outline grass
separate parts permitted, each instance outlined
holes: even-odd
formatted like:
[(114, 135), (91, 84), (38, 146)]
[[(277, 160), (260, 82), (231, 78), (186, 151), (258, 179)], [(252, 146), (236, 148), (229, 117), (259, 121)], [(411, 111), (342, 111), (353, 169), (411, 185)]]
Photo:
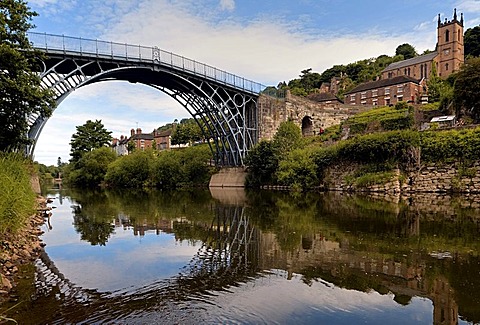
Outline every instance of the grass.
[(0, 234), (11, 232), (15, 232), (23, 226), (28, 217), (35, 213), (35, 194), (32, 189), (31, 184), (31, 174), (29, 161), (19, 154), (5, 153), (0, 153)]

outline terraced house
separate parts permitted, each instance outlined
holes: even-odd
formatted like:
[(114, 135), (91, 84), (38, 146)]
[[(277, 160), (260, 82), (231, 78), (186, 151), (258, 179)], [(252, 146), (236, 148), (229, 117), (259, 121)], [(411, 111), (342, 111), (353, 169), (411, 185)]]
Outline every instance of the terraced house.
[(345, 94), (345, 104), (354, 105), (393, 105), (400, 101), (405, 101), (413, 103), (421, 103), (428, 93), (426, 82), (431, 74), (434, 65), (439, 77), (445, 78), (454, 72), (458, 71), (464, 63), (464, 42), (463, 38), (464, 22), (463, 14), (461, 14), (459, 20), (455, 8), (453, 18), (454, 19), (442, 21), (439, 13), (437, 28), (437, 41), (436, 48), (434, 52), (397, 62), (391, 64), (382, 71), (381, 78), (378, 80), (361, 84)]

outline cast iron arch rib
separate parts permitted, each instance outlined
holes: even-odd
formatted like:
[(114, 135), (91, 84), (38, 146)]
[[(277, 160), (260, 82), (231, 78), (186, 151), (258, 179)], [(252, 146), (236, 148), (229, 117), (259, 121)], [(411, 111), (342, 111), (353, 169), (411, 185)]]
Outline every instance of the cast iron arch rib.
[[(217, 165), (226, 166), (241, 166), (248, 151), (257, 141), (257, 99), (264, 86), (215, 68), (156, 48), (152, 48), (92, 40), (79, 39), (47, 34), (30, 33), (30, 39), (34, 38), (33, 46), (47, 54), (40, 74), (42, 87), (53, 90), (56, 98), (57, 106), (72, 92), (81, 87), (102, 81), (119, 80), (147, 85), (164, 92), (183, 106), (199, 125), (204, 124), (209, 134), (204, 134), (205, 138), (212, 139), (214, 146), (209, 142), (210, 148), (214, 154)], [(48, 119), (38, 115), (28, 116), (29, 128), (29, 137), (34, 143), (28, 150), (29, 155), (33, 154), (35, 144)], [(124, 53), (117, 53), (118, 48), (124, 49)], [(80, 45), (70, 45), (71, 42), (80, 42)], [(132, 48), (139, 53), (132, 53)]]

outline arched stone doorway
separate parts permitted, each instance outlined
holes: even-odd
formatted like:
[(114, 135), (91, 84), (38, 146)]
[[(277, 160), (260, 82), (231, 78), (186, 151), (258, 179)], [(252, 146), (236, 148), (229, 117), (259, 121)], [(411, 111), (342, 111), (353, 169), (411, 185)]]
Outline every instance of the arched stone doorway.
[(304, 137), (316, 135), (314, 134), (313, 123), (312, 118), (309, 116), (305, 116), (302, 120), (302, 134)]

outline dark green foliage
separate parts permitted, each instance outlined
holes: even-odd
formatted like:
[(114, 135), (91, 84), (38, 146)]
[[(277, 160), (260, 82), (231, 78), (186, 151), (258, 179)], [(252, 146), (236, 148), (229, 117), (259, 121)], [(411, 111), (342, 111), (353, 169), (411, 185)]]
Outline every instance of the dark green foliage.
[(34, 26), (29, 23), (37, 13), (31, 11), (26, 2), (19, 0), (7, 0), (0, 3), (0, 72), (0, 118), (0, 151), (13, 151), (21, 149), (31, 141), (27, 138), (28, 125), (25, 117), (35, 113), (45, 117), (50, 116), (55, 104), (52, 91), (41, 88), (40, 79), (37, 73), (40, 65), (38, 58), (42, 57), (41, 53), (34, 51), (25, 33)]
[(467, 29), (467, 30), (464, 35), (464, 46), (465, 56), (468, 57), (468, 56), (479, 57), (480, 55), (480, 26), (475, 26), (475, 27)]
[(423, 132), (421, 138), (421, 153), (422, 161), (437, 162), (437, 161), (444, 162), (459, 160), (461, 161), (476, 160), (480, 157), (480, 128), (456, 131), (458, 130), (452, 130), (437, 132)]
[(287, 121), (281, 123), (276, 133), (273, 138), (273, 145), (279, 156), (283, 156), (292, 150), (303, 146), (303, 139), (302, 135), (301, 130), (293, 121)]
[(105, 181), (108, 185), (113, 187), (136, 188), (140, 188), (152, 185), (152, 171), (154, 164), (154, 157), (152, 151), (135, 151), (135, 152), (126, 156), (119, 157), (118, 159), (108, 166), (107, 172), (105, 176)]
[(115, 152), (113, 152), (110, 148), (102, 147), (86, 153), (76, 162), (75, 169), (71, 170), (67, 178), (68, 183), (78, 187), (95, 187), (103, 183), (109, 164), (115, 161), (117, 157)]
[(71, 162), (74, 164), (78, 162), (82, 157), (86, 153), (91, 151), (105, 146), (109, 144), (112, 141), (111, 132), (106, 130), (100, 120), (96, 120), (95, 122), (89, 120), (83, 125), (76, 127), (77, 132), (73, 134), (70, 142), (71, 150), (70, 154), (72, 158), (71, 157)]
[(467, 61), (467, 62), (458, 73), (454, 86), (454, 102), (458, 113), (464, 113), (468, 116), (471, 116), (475, 121), (480, 121), (480, 58), (474, 58)]
[(171, 141), (172, 145), (190, 144), (201, 141), (205, 138), (206, 130), (204, 126), (200, 127), (197, 123), (195, 119), (191, 118), (189, 119), (184, 119), (180, 121), (180, 123), (175, 125), (174, 130), (171, 136)]
[(138, 151), (133, 154), (121, 157), (113, 163), (109, 165), (105, 180), (108, 186), (115, 187), (133, 188), (154, 187), (162, 189), (171, 189), (180, 187), (203, 186), (207, 185), (214, 170), (208, 163), (211, 158), (211, 153), (210, 148), (206, 145), (201, 145), (177, 150), (163, 151), (157, 154), (152, 151)]
[(305, 189), (312, 188), (318, 185), (317, 170), (314, 162), (313, 151), (306, 149), (297, 149), (289, 153), (286, 158), (281, 160), (278, 169), (278, 180), (281, 185), (288, 185), (300, 189)]
[(303, 147), (304, 143), (300, 128), (291, 121), (281, 123), (272, 141), (261, 141), (251, 150), (246, 158), (245, 162), (248, 167), (248, 173), (246, 183), (247, 187), (257, 187), (264, 185), (275, 184), (277, 180), (277, 172), (280, 160), (284, 158), (293, 150)]
[(276, 177), (276, 172), (278, 167), (279, 159), (278, 155), (271, 141), (261, 140), (249, 153), (245, 160), (245, 163), (248, 167), (248, 174), (246, 180), (246, 187), (259, 187), (262, 185), (267, 185), (275, 183)]
[[(293, 79), (288, 83), (288, 87), (293, 95), (301, 96), (305, 96), (315, 91), (324, 82), (330, 83), (333, 77), (339, 77), (339, 82), (338, 86), (339, 90), (338, 97), (341, 98), (345, 92), (347, 92), (360, 83), (374, 80), (380, 75), (382, 70), (392, 63), (403, 60), (403, 55), (397, 55), (393, 58), (386, 55), (380, 55), (379, 57), (370, 59), (362, 60), (345, 65), (336, 65), (326, 70), (320, 74), (313, 72), (309, 69), (301, 71), (300, 78)], [(281, 88), (279, 83), (279, 90)]]
[(417, 56), (418, 55), (414, 47), (411, 45), (407, 43), (400, 45), (396, 48), (396, 50), (395, 54), (398, 55), (402, 55), (404, 59), (409, 59)]
[(389, 161), (401, 161), (405, 159), (409, 149), (413, 147), (418, 147), (419, 143), (419, 136), (418, 132), (412, 131), (390, 131), (392, 132), (376, 133), (354, 138), (341, 143), (338, 148), (338, 158), (345, 161), (348, 161), (364, 163), (383, 163)]

